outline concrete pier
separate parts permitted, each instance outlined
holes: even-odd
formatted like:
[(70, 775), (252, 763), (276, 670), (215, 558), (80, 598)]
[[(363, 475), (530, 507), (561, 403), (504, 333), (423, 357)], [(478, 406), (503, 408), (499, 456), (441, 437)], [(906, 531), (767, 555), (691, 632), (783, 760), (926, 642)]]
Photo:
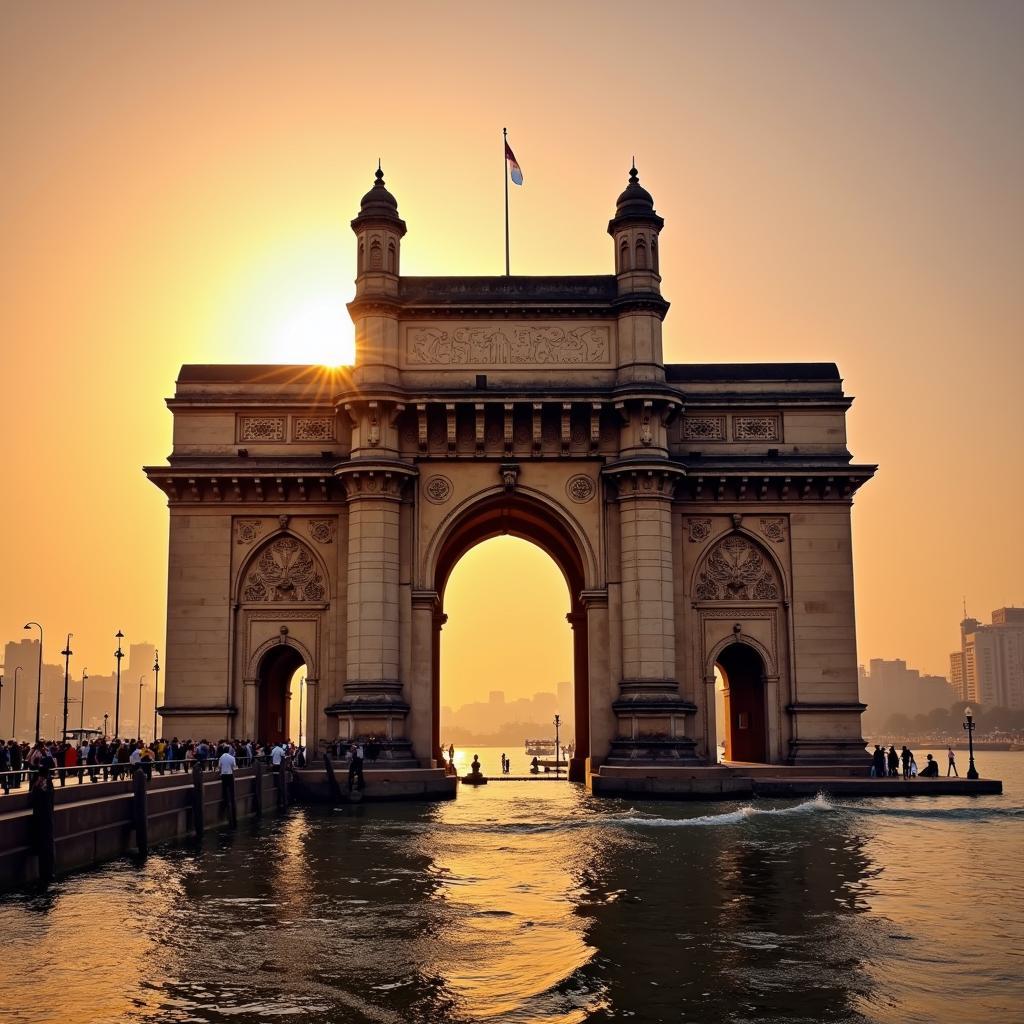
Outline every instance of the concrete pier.
[[(190, 772), (154, 776), (140, 795), (135, 779), (56, 786), (52, 792), (53, 815), (46, 827), (52, 827), (52, 854), (49, 845), (41, 858), (39, 850), (39, 801), (33, 802), (28, 785), (0, 799), (0, 890), (31, 883), (45, 877), (108, 861), (126, 854), (145, 854), (153, 845), (185, 837), (229, 823), (226, 810), (222, 805), (220, 776), (214, 772), (200, 773), (196, 784)], [(255, 791), (257, 772), (249, 767), (236, 772), (236, 801), (238, 818), (255, 815), (259, 804)], [(276, 803), (271, 774), (260, 774), (262, 806), (271, 809)], [(145, 810), (145, 828), (138, 828), (138, 815)]]
[(809, 768), (793, 766), (748, 764), (734, 764), (700, 767), (602, 766), (588, 775), (588, 783), (596, 796), (636, 796), (698, 800), (812, 796), (818, 793), (846, 797), (899, 797), (1002, 794), (1002, 782), (994, 779), (939, 778), (872, 778), (861, 769), (845, 766)]

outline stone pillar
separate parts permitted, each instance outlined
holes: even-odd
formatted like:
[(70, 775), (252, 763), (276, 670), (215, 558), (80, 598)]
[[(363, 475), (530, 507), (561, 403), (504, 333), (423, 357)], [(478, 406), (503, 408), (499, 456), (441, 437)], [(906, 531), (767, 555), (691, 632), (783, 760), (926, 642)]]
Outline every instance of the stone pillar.
[(412, 743), (413, 753), (423, 767), (436, 767), (439, 724), (439, 702), (436, 683), (436, 654), (439, 648), (438, 635), (442, 619), (439, 596), (434, 590), (417, 590), (412, 592), (412, 633), (411, 676), (408, 695), (411, 708), (409, 719), (409, 737)]
[(587, 622), (587, 686), (588, 740), (587, 749), (577, 752), (589, 761), (584, 770), (592, 770), (600, 765), (608, 755), (616, 729), (614, 716), (609, 712), (618, 691), (618, 680), (611, 677), (609, 658), (609, 618), (608, 595), (605, 590), (586, 590), (580, 595)]
[(348, 563), (347, 569), (346, 678), (341, 701), (328, 711), (348, 718), (353, 738), (377, 737), (381, 745), (381, 760), (392, 765), (412, 762), (411, 744), (405, 730), (409, 706), (404, 697), (400, 669), (400, 568), (399, 535), (400, 505), (403, 489), (416, 470), (399, 463), (350, 463), (337, 471), (344, 479), (349, 505)]
[(676, 672), (674, 577), (671, 508), (675, 485), (681, 470), (656, 459), (647, 464), (620, 464), (605, 471), (618, 491), (620, 531), (622, 627), (622, 675), (618, 699), (612, 704), (619, 724), (609, 763), (665, 761), (696, 763), (695, 741), (686, 735), (686, 715), (696, 713), (696, 705), (681, 698)]

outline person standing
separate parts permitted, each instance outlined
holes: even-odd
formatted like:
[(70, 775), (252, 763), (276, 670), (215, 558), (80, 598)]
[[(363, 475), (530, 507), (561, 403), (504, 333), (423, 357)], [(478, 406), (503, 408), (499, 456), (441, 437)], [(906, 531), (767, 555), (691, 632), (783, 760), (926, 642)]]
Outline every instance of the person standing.
[(871, 773), (872, 777), (884, 777), (887, 773), (886, 768), (885, 753), (883, 749), (880, 745), (876, 744), (872, 757), (872, 764)]
[(906, 745), (903, 745), (900, 756), (902, 763), (902, 777), (908, 780), (911, 776), (911, 764), (913, 760), (913, 754)]
[(950, 745), (947, 752), (948, 763), (947, 770), (947, 778), (951, 774), (954, 776), (959, 777), (955, 759), (955, 753)]
[(236, 758), (226, 745), (218, 760), (221, 783), (221, 796), (226, 808), (226, 812), (229, 823), (232, 827), (237, 827), (236, 801), (235, 797), (234, 774), (237, 764)]
[(364, 751), (362, 745), (354, 743), (349, 749), (350, 761), (348, 775), (348, 789), (351, 793), (357, 781), (360, 792), (364, 789), (363, 765)]

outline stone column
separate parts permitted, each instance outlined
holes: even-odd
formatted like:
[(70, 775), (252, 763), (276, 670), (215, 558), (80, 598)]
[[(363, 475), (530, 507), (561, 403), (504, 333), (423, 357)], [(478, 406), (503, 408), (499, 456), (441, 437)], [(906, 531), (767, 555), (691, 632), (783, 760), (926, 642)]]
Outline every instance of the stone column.
[(611, 763), (644, 761), (696, 762), (694, 740), (686, 736), (686, 715), (696, 713), (696, 705), (681, 698), (676, 673), (676, 614), (674, 597), (671, 508), (676, 481), (683, 471), (658, 459), (645, 464), (620, 464), (605, 471), (618, 491), (621, 563), (622, 638), (622, 676), (619, 696), (612, 706), (618, 720), (618, 734), (612, 744)]
[(408, 696), (411, 708), (409, 720), (409, 734), (414, 754), (424, 767), (436, 767), (439, 724), (439, 703), (436, 682), (436, 654), (439, 648), (438, 635), (443, 617), (440, 612), (440, 598), (435, 590), (415, 590), (412, 594), (412, 633), (411, 676)]
[(399, 526), (402, 491), (416, 470), (399, 463), (350, 463), (338, 470), (345, 483), (349, 506), (348, 564), (347, 569), (346, 677), (342, 699), (332, 711), (351, 717), (356, 738), (375, 736), (381, 740), (381, 759), (388, 763), (411, 762), (411, 744), (405, 733), (405, 720), (410, 708), (404, 697), (400, 669), (400, 573)]

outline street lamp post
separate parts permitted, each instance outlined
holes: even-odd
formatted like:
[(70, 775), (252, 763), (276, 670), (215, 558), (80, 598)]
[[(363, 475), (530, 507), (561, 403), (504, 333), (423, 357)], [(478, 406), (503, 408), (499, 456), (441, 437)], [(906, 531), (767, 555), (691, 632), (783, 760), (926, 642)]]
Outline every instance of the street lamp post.
[(67, 736), (68, 700), (69, 668), (69, 659), (73, 652), (70, 647), (70, 640), (74, 634), (68, 632), (65, 649), (61, 653), (65, 658), (64, 690), (63, 709), (63, 723), (62, 740), (66, 740)]
[(160, 667), (159, 662), (159, 653), (156, 649), (153, 669), (155, 678), (154, 691), (154, 706), (153, 729), (153, 742), (156, 743), (157, 739), (157, 717)]
[(25, 624), (24, 629), (28, 630), (33, 626), (39, 629), (40, 635), (38, 658), (37, 681), (37, 701), (35, 731), (35, 741), (38, 745), (40, 738), (41, 706), (41, 690), (42, 670), (43, 648), (43, 628), (39, 622), (31, 621)]
[(88, 678), (87, 669), (83, 669), (81, 684), (81, 695), (80, 718), (80, 731), (84, 731), (84, 710), (85, 688), (85, 684)]
[(963, 724), (963, 728), (967, 733), (969, 745), (969, 764), (966, 777), (969, 779), (979, 779), (979, 772), (976, 770), (973, 751), (973, 733), (976, 727), (973, 717), (972, 709), (968, 706), (964, 712), (966, 721)]
[(554, 723), (556, 731), (555, 757), (556, 767), (556, 777), (558, 777), (560, 773), (560, 743), (559, 739), (560, 721), (560, 715), (556, 714), (554, 718)]
[(107, 737), (108, 731), (108, 724), (109, 714), (105, 712), (103, 716), (104, 726), (104, 741)]
[(17, 692), (18, 676), (23, 667), (19, 665), (15, 669), (14, 680), (13, 701), (11, 738), (16, 739)]
[(299, 747), (303, 746), (303, 696), (305, 685), (305, 677), (300, 678), (299, 723)]
[(144, 684), (144, 676), (140, 676), (139, 681), (139, 692), (138, 715), (137, 740), (141, 740), (141, 716), (142, 696), (142, 692)]
[(116, 663), (116, 685), (115, 708), (115, 728), (114, 732), (115, 738), (119, 736), (120, 687), (121, 677), (121, 661), (124, 656), (121, 647), (121, 640), (125, 637), (120, 628), (115, 635), (118, 642), (117, 649), (115, 653)]

